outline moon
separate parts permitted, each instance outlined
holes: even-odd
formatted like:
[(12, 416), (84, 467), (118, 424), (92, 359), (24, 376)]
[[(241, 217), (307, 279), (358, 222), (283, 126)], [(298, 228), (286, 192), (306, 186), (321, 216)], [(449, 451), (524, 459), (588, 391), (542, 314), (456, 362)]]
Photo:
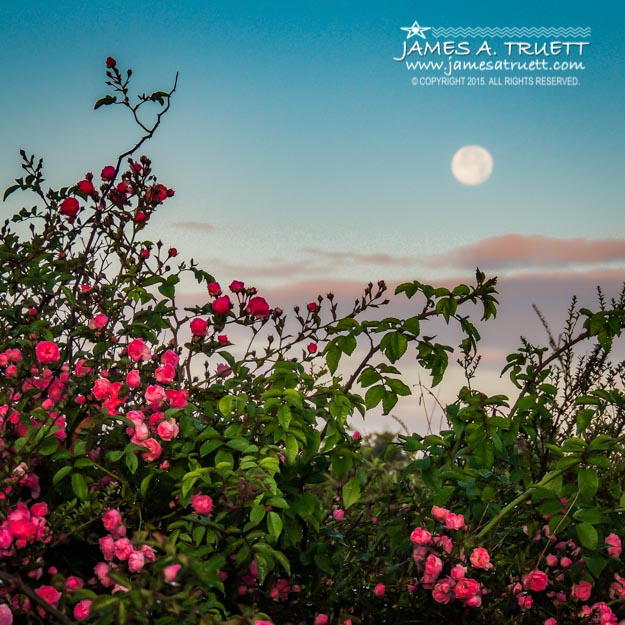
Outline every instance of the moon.
[(475, 186), (482, 184), (490, 177), (493, 171), (494, 164), (493, 159), (489, 151), (483, 147), (478, 145), (468, 145), (460, 148), (454, 155), (451, 161), (451, 170), (455, 178), (464, 185)]

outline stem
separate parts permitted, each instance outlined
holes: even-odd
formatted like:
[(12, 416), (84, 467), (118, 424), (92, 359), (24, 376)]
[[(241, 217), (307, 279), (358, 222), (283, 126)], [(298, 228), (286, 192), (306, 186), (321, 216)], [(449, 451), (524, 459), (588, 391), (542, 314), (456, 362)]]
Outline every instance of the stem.
[[(567, 469), (562, 469), (556, 470), (544, 476), (542, 480), (536, 484), (531, 486), (525, 491), (502, 509), (497, 515), (478, 532), (477, 537), (478, 539), (482, 539), (506, 516), (525, 500), (529, 499), (534, 489), (544, 486), (562, 474), (571, 467), (567, 467)], [(578, 462), (581, 462), (581, 458)]]

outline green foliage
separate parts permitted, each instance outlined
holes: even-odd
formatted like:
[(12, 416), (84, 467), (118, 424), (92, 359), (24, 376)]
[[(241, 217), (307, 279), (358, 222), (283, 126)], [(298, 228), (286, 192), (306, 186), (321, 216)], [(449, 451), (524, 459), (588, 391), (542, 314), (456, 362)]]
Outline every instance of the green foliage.
[[(592, 602), (605, 601), (620, 615), (625, 597), (615, 585), (624, 570), (613, 543), (625, 534), (623, 364), (610, 362), (610, 351), (624, 324), (625, 295), (607, 304), (599, 291), (599, 310), (578, 309), (573, 301), (565, 332), (547, 348), (523, 342), (505, 368), (517, 390), (516, 397), (488, 396), (472, 387), (480, 336), (466, 309), (479, 304), (483, 321), (496, 316), (496, 281), (477, 270), (475, 283), (443, 288), (414, 281), (397, 286), (394, 296), (410, 301), (406, 319), (379, 314), (387, 303), (385, 282), (369, 283), (351, 308), (341, 309), (333, 294), (319, 295), (291, 317), (270, 305), (251, 287), (233, 283), (227, 296), (211, 275), (191, 261), (175, 261), (178, 252), (142, 237), (153, 212), (174, 193), (156, 180), (149, 159), (133, 155), (157, 129), (176, 88), (129, 99), (130, 69), (123, 75), (109, 58), (107, 76), (112, 92), (94, 106), (120, 105), (130, 111), (144, 135), (103, 172), (99, 186), (90, 178), (60, 190), (44, 190), (43, 163), (22, 153), (24, 176), (5, 192), (34, 191), (39, 206), (20, 211), (0, 229), (0, 393), (3, 463), (0, 531), (9, 530), (18, 537), (0, 550), (1, 595), (24, 623), (72, 623), (82, 619), (79, 602), (90, 602), (88, 623), (245, 624), (260, 620), (313, 623), (316, 613), (328, 614), (331, 623), (429, 623), (438, 617), (454, 623), (578, 622), (580, 607), (570, 596), (572, 583), (593, 582)], [(468, 380), (445, 411), (445, 429), (425, 436), (413, 433), (364, 441), (352, 429), (352, 416), (378, 410), (390, 415), (400, 398), (411, 394), (413, 385), (401, 368), (410, 357), (439, 385), (454, 354), (459, 355)], [(440, 559), (443, 580), (462, 562), (479, 588), (471, 603), (457, 595), (435, 599), (424, 567), (425, 552)], [(429, 331), (433, 318), (457, 326), (458, 345), (447, 345)], [(529, 586), (528, 573), (546, 569), (560, 601)], [(198, 304), (182, 307), (179, 289), (191, 279), (207, 294)], [(446, 532), (451, 546), (410, 537), (417, 528), (439, 538)], [(138, 117), (146, 105), (160, 107), (151, 127)], [(474, 564), (474, 549), (487, 549), (493, 567)], [(39, 597), (43, 587), (55, 587), (60, 597), (50, 603)], [(13, 524), (24, 516), (37, 527), (30, 533)], [(432, 506), (452, 511), (447, 529)], [(78, 577), (83, 588), (67, 586)], [(520, 606), (529, 595), (534, 607)], [(590, 346), (582, 356), (573, 349)]]

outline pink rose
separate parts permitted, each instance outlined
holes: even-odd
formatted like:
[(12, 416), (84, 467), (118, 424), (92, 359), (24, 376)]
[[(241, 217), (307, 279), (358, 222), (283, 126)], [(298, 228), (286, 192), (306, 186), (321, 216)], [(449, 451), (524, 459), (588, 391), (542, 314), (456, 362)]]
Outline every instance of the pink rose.
[(74, 576), (69, 576), (66, 580), (65, 587), (68, 592), (73, 592), (84, 587), (84, 582), (81, 578)]
[(47, 585), (43, 585), (36, 589), (35, 588), (35, 593), (43, 599), (52, 606), (56, 607), (62, 595), (53, 586)]
[(76, 620), (83, 620), (89, 617), (91, 608), (92, 600), (86, 599), (82, 600), (74, 606), (73, 615)]
[(152, 409), (160, 407), (165, 400), (167, 396), (165, 390), (161, 386), (157, 385), (149, 385), (144, 394), (146, 400)]
[(456, 564), (451, 570), (451, 577), (455, 580), (459, 580), (464, 578), (466, 574), (467, 569), (468, 568), (460, 564)]
[(152, 354), (149, 348), (141, 338), (137, 338), (130, 342), (127, 349), (129, 357), (135, 362), (142, 360), (146, 361), (151, 359)]
[(493, 568), (493, 566), (490, 561), (490, 556), (487, 550), (483, 548), (479, 547), (474, 549), (470, 557), (470, 560), (474, 567), (483, 569), (487, 570)]
[(139, 371), (135, 370), (131, 370), (126, 377), (126, 383), (129, 388), (137, 388), (141, 383), (141, 379)]
[(605, 543), (608, 547), (607, 551), (608, 555), (615, 558), (619, 558), (621, 554), (622, 548), (622, 544), (621, 540), (619, 536), (611, 532), (605, 539)]
[(432, 541), (432, 536), (430, 532), (420, 527), (418, 527), (412, 531), (410, 536), (410, 540), (413, 544), (420, 545), (429, 545)]
[(160, 438), (165, 441), (170, 441), (178, 436), (179, 431), (179, 427), (175, 420), (171, 419), (161, 421), (157, 427), (157, 433)]
[(193, 509), (196, 514), (201, 515), (210, 516), (213, 506), (213, 502), (211, 497), (207, 495), (197, 493), (193, 495), (191, 501), (191, 505)]
[(128, 567), (130, 572), (138, 572), (144, 568), (145, 562), (145, 558), (144, 554), (140, 551), (137, 550), (132, 552), (128, 558)]
[(431, 514), (434, 519), (440, 522), (444, 523), (446, 518), (450, 511), (444, 508), (437, 506), (433, 506), (431, 510)]
[(455, 590), (455, 597), (461, 600), (466, 600), (473, 596), (478, 595), (481, 591), (479, 583), (475, 580), (470, 578), (463, 578), (456, 583)]
[(462, 530), (464, 527), (464, 518), (462, 514), (456, 514), (449, 512), (445, 519), (445, 525), (447, 529), (452, 530)]
[(162, 448), (160, 444), (157, 440), (152, 438), (149, 438), (142, 442), (143, 446), (147, 449), (146, 451), (141, 453), (142, 458), (147, 462), (152, 462), (158, 459), (162, 454)]
[(174, 350), (168, 349), (161, 355), (160, 360), (161, 364), (166, 365), (170, 365), (173, 367), (177, 367), (179, 363), (179, 356)]
[(333, 511), (332, 515), (335, 521), (340, 522), (344, 521), (345, 514), (344, 510), (340, 509), (337, 509)]
[(263, 319), (270, 315), (270, 309), (268, 303), (264, 298), (260, 297), (254, 297), (250, 299), (245, 311), (250, 315), (255, 317), (259, 319)]
[(172, 365), (166, 364), (159, 367), (155, 370), (155, 378), (159, 383), (164, 384), (168, 384), (172, 382), (176, 374), (176, 369)]
[(179, 571), (182, 568), (180, 564), (173, 564), (164, 568), (163, 572), (164, 578), (167, 583), (171, 583), (175, 581)]
[(89, 321), (88, 326), (91, 329), (102, 329), (108, 322), (108, 316), (103, 313), (99, 313), (93, 318)]
[(329, 621), (329, 616), (323, 613), (320, 613), (315, 616), (314, 623), (314, 625), (327, 625)]
[(0, 604), (0, 625), (13, 625), (13, 615), (11, 610), (8, 605), (4, 604)]
[(436, 581), (443, 569), (443, 564), (440, 558), (439, 558), (433, 554), (427, 556), (425, 563), (425, 570), (423, 578), (423, 582), (426, 584), (432, 584)]
[(102, 517), (102, 521), (104, 526), (107, 531), (113, 534), (117, 532), (120, 527), (123, 526), (122, 519), (121, 515), (119, 511), (115, 509), (111, 509), (104, 513)]
[(40, 341), (35, 348), (37, 360), (42, 364), (49, 364), (57, 362), (60, 358), (60, 352), (58, 346), (54, 342), (48, 341)]
[(122, 537), (115, 541), (114, 546), (114, 552), (116, 558), (122, 561), (126, 561), (130, 556), (133, 553), (134, 549), (129, 539), (125, 537)]
[(316, 343), (312, 342), (307, 345), (307, 351), (311, 354), (313, 354), (317, 352), (318, 347)]
[(99, 545), (102, 552), (103, 556), (106, 561), (112, 561), (115, 556), (115, 539), (110, 535), (99, 538)]
[(532, 591), (539, 592), (545, 590), (549, 582), (548, 576), (543, 572), (537, 569), (536, 569), (529, 572), (523, 579), (525, 588)]
[(577, 600), (585, 602), (588, 601), (592, 593), (592, 584), (582, 579), (579, 583), (573, 584), (571, 591), (571, 597), (573, 600)]
[(373, 591), (375, 596), (377, 597), (381, 597), (385, 595), (386, 590), (385, 585), (380, 583), (375, 586)]
[(172, 408), (184, 408), (187, 404), (187, 390), (185, 389), (179, 390), (171, 389), (166, 390), (166, 395), (169, 400), (170, 404)]
[(193, 336), (200, 337), (204, 337), (207, 333), (208, 323), (206, 320), (196, 317), (190, 323), (190, 328)]
[(224, 295), (214, 300), (212, 304), (212, 309), (215, 314), (223, 315), (227, 313), (231, 308), (231, 302), (228, 295)]
[(229, 286), (230, 291), (234, 293), (236, 293), (244, 291), (244, 285), (243, 281), (233, 280)]

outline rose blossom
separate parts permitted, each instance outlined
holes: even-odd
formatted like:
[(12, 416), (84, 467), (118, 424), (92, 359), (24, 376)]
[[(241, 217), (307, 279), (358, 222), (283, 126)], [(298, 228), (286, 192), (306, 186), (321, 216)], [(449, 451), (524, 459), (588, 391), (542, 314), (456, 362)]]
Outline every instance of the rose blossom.
[(174, 582), (177, 576), (180, 569), (182, 568), (180, 564), (173, 564), (164, 568), (163, 572), (164, 578), (167, 583), (171, 583)]
[(170, 365), (173, 367), (177, 367), (179, 363), (179, 356), (174, 350), (168, 349), (161, 355), (160, 360), (161, 364), (166, 365)]
[(446, 578), (437, 582), (432, 591), (432, 596), (434, 600), (438, 603), (443, 604), (448, 604), (453, 598), (452, 592), (453, 590), (454, 582), (448, 578)]
[(270, 313), (270, 309), (268, 304), (266, 300), (262, 297), (254, 297), (250, 299), (250, 300), (246, 308), (246, 312), (251, 315), (259, 319), (263, 319), (267, 317)]
[(138, 370), (131, 370), (126, 377), (126, 383), (129, 388), (137, 388), (141, 383), (141, 379), (140, 374)]
[(125, 537), (122, 537), (115, 541), (114, 546), (114, 551), (116, 558), (122, 561), (126, 561), (134, 551), (134, 549), (129, 539)]
[(221, 315), (225, 314), (230, 310), (231, 306), (231, 302), (229, 296), (225, 295), (214, 300), (212, 304), (212, 309), (215, 314)]
[(143, 446), (147, 448), (147, 451), (141, 453), (142, 458), (147, 462), (152, 462), (160, 457), (162, 453), (162, 448), (160, 444), (155, 438), (149, 438), (142, 442)]
[(462, 530), (464, 527), (464, 518), (462, 514), (456, 514), (449, 512), (445, 519), (445, 525), (447, 529), (452, 530)]
[(196, 317), (190, 323), (190, 328), (193, 336), (199, 337), (203, 337), (207, 335), (208, 322), (202, 318)]
[(426, 545), (432, 543), (432, 536), (430, 532), (419, 527), (412, 531), (410, 536), (410, 540), (413, 544), (420, 545)]
[(76, 620), (83, 620), (89, 617), (91, 608), (92, 600), (88, 599), (84, 599), (79, 602), (74, 606), (73, 615)]
[(146, 361), (151, 359), (152, 354), (149, 348), (141, 338), (137, 338), (130, 342), (127, 349), (129, 357), (136, 362), (142, 360)]
[(245, 287), (243, 281), (233, 280), (229, 286), (230, 291), (233, 293), (237, 293), (243, 291)]
[(35, 348), (37, 360), (42, 364), (49, 364), (57, 362), (60, 358), (60, 352), (58, 346), (54, 342), (48, 341), (40, 341)]
[(116, 168), (112, 166), (109, 165), (104, 167), (101, 172), (101, 178), (104, 180), (108, 181), (112, 180), (115, 176), (116, 172)]
[(380, 583), (376, 585), (373, 591), (375, 596), (377, 597), (381, 597), (385, 595), (386, 589), (385, 585)]
[(457, 582), (454, 590), (456, 598), (463, 600), (467, 600), (467, 599), (480, 593), (480, 587), (479, 582), (473, 579), (469, 578), (463, 578)]
[(187, 390), (185, 389), (178, 390), (174, 389), (167, 389), (166, 394), (172, 408), (184, 408), (187, 404)]
[(621, 554), (622, 549), (622, 545), (621, 540), (619, 536), (611, 532), (605, 539), (605, 543), (608, 547), (607, 551), (608, 555), (615, 558), (619, 558)]
[(213, 281), (213, 282), (208, 283), (207, 288), (209, 294), (214, 297), (220, 296), (222, 292), (220, 284), (217, 282)]
[(48, 603), (53, 606), (56, 607), (62, 595), (52, 586), (48, 585), (44, 585), (34, 590), (37, 595), (38, 595)]
[(178, 436), (179, 430), (179, 426), (173, 418), (168, 420), (164, 420), (160, 422), (157, 428), (157, 433), (160, 438), (165, 441), (170, 441)]
[(340, 509), (335, 509), (332, 514), (335, 521), (340, 522), (344, 521), (345, 514), (344, 510)]
[(191, 501), (191, 505), (193, 509), (196, 514), (201, 515), (210, 516), (213, 506), (213, 502), (211, 497), (207, 495), (197, 493), (193, 495)]
[(168, 384), (172, 382), (176, 374), (176, 369), (172, 365), (166, 364), (156, 368), (154, 376), (157, 381), (162, 384)]
[(158, 408), (165, 400), (167, 396), (164, 389), (158, 385), (149, 385), (146, 390), (144, 394), (146, 400), (152, 408)]
[(585, 580), (581, 580), (581, 581), (573, 585), (571, 589), (571, 597), (573, 600), (577, 600), (585, 602), (590, 598), (593, 589), (592, 584)]
[(136, 550), (131, 553), (128, 559), (128, 567), (130, 572), (138, 572), (144, 568), (145, 562), (145, 558), (144, 554), (140, 551)]
[(537, 569), (536, 569), (529, 572), (524, 578), (524, 584), (526, 589), (538, 592), (545, 590), (549, 582), (548, 576), (543, 572)]
[(493, 566), (490, 561), (490, 556), (487, 550), (481, 547), (479, 547), (474, 549), (470, 557), (470, 560), (474, 567), (487, 570), (493, 568)]
[(9, 606), (5, 604), (0, 604), (0, 625), (13, 625), (13, 615), (11, 610)]
[(76, 217), (80, 209), (78, 201), (72, 197), (67, 197), (61, 202), (60, 209), (61, 214), (68, 217), (72, 220)]
[(444, 523), (446, 518), (450, 511), (444, 508), (437, 506), (433, 506), (431, 510), (431, 514), (434, 519), (440, 522)]

